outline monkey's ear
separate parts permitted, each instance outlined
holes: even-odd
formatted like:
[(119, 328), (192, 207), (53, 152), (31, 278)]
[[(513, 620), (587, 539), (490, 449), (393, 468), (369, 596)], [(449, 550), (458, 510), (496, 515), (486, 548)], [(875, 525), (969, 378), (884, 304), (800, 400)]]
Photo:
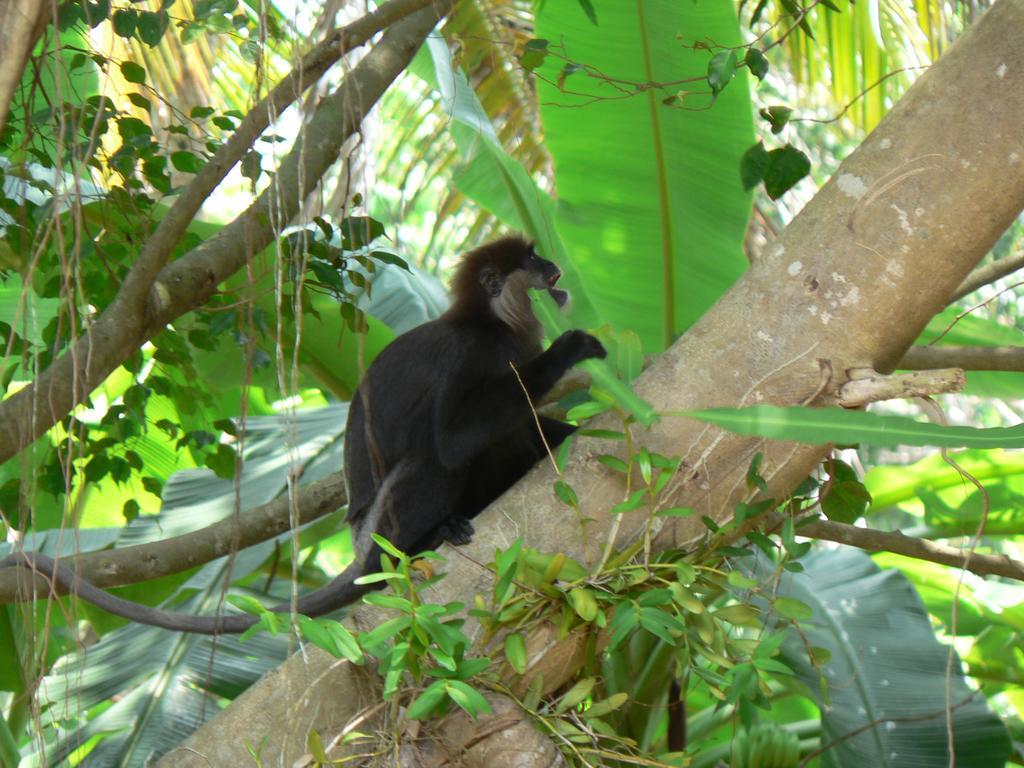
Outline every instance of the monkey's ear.
[(494, 298), (500, 295), (503, 287), (503, 280), (498, 270), (491, 266), (486, 266), (481, 269), (479, 278), (481, 284), (489, 296)]

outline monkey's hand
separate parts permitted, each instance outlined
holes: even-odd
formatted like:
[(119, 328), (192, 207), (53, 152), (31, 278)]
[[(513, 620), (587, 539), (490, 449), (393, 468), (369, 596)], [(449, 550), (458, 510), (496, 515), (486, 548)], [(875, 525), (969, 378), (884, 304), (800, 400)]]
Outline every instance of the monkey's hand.
[(608, 354), (598, 339), (582, 330), (574, 329), (565, 332), (553, 342), (552, 348), (572, 359), (574, 363), (593, 358), (604, 359)]
[(465, 545), (471, 542), (474, 529), (469, 520), (463, 517), (456, 515), (451, 515), (442, 522), (435, 530), (435, 536), (442, 542), (448, 542), (456, 546)]

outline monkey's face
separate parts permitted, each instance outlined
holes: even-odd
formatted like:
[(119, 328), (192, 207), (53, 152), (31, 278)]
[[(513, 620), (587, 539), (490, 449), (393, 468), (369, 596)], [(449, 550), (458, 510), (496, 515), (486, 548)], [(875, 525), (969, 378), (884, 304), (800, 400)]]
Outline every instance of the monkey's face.
[(529, 288), (547, 291), (560, 307), (565, 305), (569, 297), (568, 292), (555, 287), (562, 273), (554, 263), (543, 258), (536, 253), (533, 244), (520, 240), (515, 240), (511, 244), (507, 241), (499, 241), (494, 245), (503, 245), (503, 249), (486, 253), (489, 263), (485, 263), (479, 270), (479, 282), (490, 299), (494, 300), (504, 295), (503, 301), (528, 301), (527, 292)]
[(531, 244), (525, 257), (521, 268), (528, 274), (530, 287), (540, 290), (546, 290), (560, 307), (564, 306), (568, 299), (568, 292), (554, 286), (561, 276), (561, 272), (554, 263), (543, 258), (538, 255)]

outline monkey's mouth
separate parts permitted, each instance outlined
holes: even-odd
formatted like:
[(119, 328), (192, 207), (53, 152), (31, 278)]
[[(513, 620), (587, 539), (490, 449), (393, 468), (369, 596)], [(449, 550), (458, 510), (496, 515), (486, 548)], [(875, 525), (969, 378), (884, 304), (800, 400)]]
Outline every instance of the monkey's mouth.
[(548, 293), (554, 300), (559, 307), (563, 307), (567, 303), (569, 296), (568, 292), (564, 290), (554, 287), (561, 276), (561, 273), (556, 271), (552, 276), (548, 278)]

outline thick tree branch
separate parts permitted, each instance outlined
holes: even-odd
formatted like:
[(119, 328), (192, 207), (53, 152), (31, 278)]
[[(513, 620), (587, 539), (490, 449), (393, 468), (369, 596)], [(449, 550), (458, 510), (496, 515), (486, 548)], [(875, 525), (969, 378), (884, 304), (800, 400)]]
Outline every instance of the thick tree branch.
[(1024, 267), (1024, 250), (1022, 252), (993, 262), (977, 269), (968, 276), (955, 291), (950, 301), (955, 301), (983, 287)]
[(908, 370), (929, 370), (955, 367), (966, 370), (1024, 372), (1024, 347), (977, 347), (955, 346), (915, 346), (910, 348), (898, 364), (898, 368)]
[[(635, 390), (662, 413), (751, 403), (798, 404), (822, 392), (834, 397), (835, 381), (822, 382), (822, 359), (836, 372), (859, 368), (892, 369), (930, 320), (1024, 206), (1024, 159), (1007, 162), (1020, 152), (1019, 124), (1024, 123), (1024, 68), (1018, 64), (1024, 40), (1024, 0), (1000, 0), (924, 74), (767, 251), (700, 321), (637, 379)], [(447, 547), (446, 579), (424, 590), (424, 600), (470, 603), (493, 588), (493, 573), (480, 566), (517, 538), (548, 551), (556, 550), (592, 566), (599, 564), (607, 536), (617, 530), (617, 546), (642, 538), (648, 517), (640, 512), (614, 516), (609, 509), (624, 496), (622, 476), (605, 467), (598, 458), (619, 448), (619, 442), (577, 437), (561, 480), (575, 489), (586, 529), (552, 494), (555, 472), (544, 462), (475, 520), (475, 541), (457, 552)], [(261, 755), (266, 763), (291, 765), (301, 754), (311, 727), (323, 735), (339, 732), (361, 712), (356, 701), (332, 724), (311, 706), (292, 707), (290, 702), (314, 700), (300, 684), (330, 668), (331, 690), (317, 691), (334, 706), (361, 682), (352, 665), (332, 663), (313, 653), (293, 656), (268, 682), (259, 682), (158, 764), (170, 768), (232, 764), (246, 761), (245, 744), (268, 740)], [(690, 419), (665, 417), (648, 431), (635, 430), (634, 444), (685, 462), (662, 494), (666, 506), (687, 506), (721, 521), (730, 519), (736, 502), (749, 497), (745, 474), (755, 453), (762, 453), (761, 471), (771, 496), (782, 499), (821, 461), (825, 448), (738, 437)], [(700, 540), (704, 525), (693, 518), (657, 518), (656, 547), (684, 546)], [(349, 618), (358, 628), (376, 625), (381, 614), (361, 605)], [(622, 428), (607, 415), (594, 419), (593, 427)], [(469, 616), (466, 631), (478, 632)]]
[(874, 552), (885, 551), (910, 557), (965, 569), (982, 576), (993, 575), (1024, 581), (1024, 563), (1005, 556), (974, 553), (931, 541), (907, 536), (898, 531), (885, 532), (827, 520), (819, 520), (799, 525), (798, 534), (811, 538), (831, 541)]
[[(247, 511), (238, 516), (232, 515), (203, 529), (155, 542), (109, 550), (96, 551), (62, 558), (61, 562), (96, 586), (105, 588), (127, 585), (190, 569), (279, 535), (289, 529), (291, 505), (287, 495)], [(315, 483), (300, 488), (297, 501), (298, 524), (304, 524), (337, 510), (347, 502), (343, 475), (339, 472)], [(50, 585), (47, 580), (20, 567), (0, 568), (0, 605), (50, 594)]]
[[(113, 302), (108, 306), (84, 336), (29, 385), (0, 404), (0, 464), (36, 439), (84, 399), (131, 353), (175, 318), (204, 304), (218, 284), (239, 269), (250, 255), (269, 245), (277, 229), (287, 224), (298, 210), (300, 203), (338, 156), (343, 142), (352, 134), (392, 81), (402, 72), (425, 37), (454, 0), (435, 0), (433, 8), (425, 8), (391, 25), (378, 44), (371, 49), (334, 92), (325, 97), (276, 174), (274, 183), (247, 209), (217, 235), (171, 265), (163, 267), (169, 253), (208, 194), (252, 142), (261, 123), (272, 110), (251, 111), (246, 132), (202, 170), (147, 243)], [(367, 16), (372, 22), (359, 21), (359, 36), (342, 29), (334, 46), (317, 50), (310, 67), (321, 72), (355, 40), (368, 38), (381, 21), (418, 4), (419, 0), (395, 0), (388, 14)], [(298, 94), (280, 86), (269, 97), (285, 103)], [(304, 75), (295, 75), (295, 87), (312, 82)]]

